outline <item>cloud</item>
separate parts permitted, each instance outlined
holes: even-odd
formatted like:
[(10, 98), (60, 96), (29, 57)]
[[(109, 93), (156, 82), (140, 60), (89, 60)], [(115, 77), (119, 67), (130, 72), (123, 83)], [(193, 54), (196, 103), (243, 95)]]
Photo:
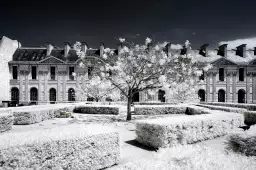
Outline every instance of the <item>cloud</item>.
[(223, 41), (219, 42), (219, 45), (226, 44), (228, 44), (228, 49), (234, 49), (238, 46), (244, 44), (248, 45), (246, 47), (247, 49), (251, 49), (255, 47), (256, 47), (256, 37), (253, 38), (238, 39), (229, 41)]

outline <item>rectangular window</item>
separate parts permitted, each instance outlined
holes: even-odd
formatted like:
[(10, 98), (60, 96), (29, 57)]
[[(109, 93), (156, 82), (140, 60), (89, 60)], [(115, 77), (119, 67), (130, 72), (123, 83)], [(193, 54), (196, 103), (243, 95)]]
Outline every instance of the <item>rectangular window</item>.
[(74, 71), (74, 67), (69, 67), (69, 78), (70, 80), (74, 80), (74, 76), (73, 75)]
[(224, 81), (224, 68), (219, 68), (219, 81)]
[(92, 73), (93, 67), (88, 67), (88, 77), (91, 77), (92, 75)]
[(17, 66), (13, 66), (12, 69), (12, 71), (13, 79), (17, 79), (18, 75), (18, 71)]
[(205, 74), (203, 70), (202, 69), (202, 73), (199, 77), (199, 80), (204, 80), (204, 74)]
[(244, 81), (244, 68), (239, 68), (239, 81)]
[(35, 79), (33, 80), (37, 79), (37, 67), (36, 66), (32, 66), (32, 79)]
[(55, 80), (55, 67), (50, 67), (50, 70), (51, 80)]

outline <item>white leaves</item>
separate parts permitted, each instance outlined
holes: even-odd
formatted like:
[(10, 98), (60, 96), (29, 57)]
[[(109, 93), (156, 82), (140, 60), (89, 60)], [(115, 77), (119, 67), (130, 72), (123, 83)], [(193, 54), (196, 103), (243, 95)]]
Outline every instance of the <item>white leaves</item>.
[(80, 62), (79, 65), (79, 67), (84, 68), (85, 66), (83, 62)]
[(106, 53), (110, 53), (111, 49), (109, 48), (105, 48), (104, 51)]
[(108, 58), (107, 54), (104, 53), (103, 55), (103, 59), (107, 59)]
[(190, 44), (190, 43), (187, 39), (185, 42), (185, 47), (188, 48)]
[(75, 78), (76, 74), (75, 71), (74, 73), (73, 71), (72, 76), (74, 76)]
[(213, 67), (211, 64), (206, 64), (208, 65), (204, 67), (203, 70), (206, 72)]
[(122, 52), (127, 53), (129, 52), (129, 48), (126, 46), (124, 46), (122, 50)]
[(159, 62), (160, 65), (164, 65), (166, 61), (165, 59), (160, 59)]
[(125, 42), (125, 38), (121, 38), (120, 36), (119, 40), (121, 43)]
[(166, 82), (166, 76), (164, 75), (162, 75), (158, 78), (160, 83), (162, 83)]
[(160, 46), (158, 45), (156, 45), (155, 48), (156, 51), (159, 51), (160, 50)]
[(152, 42), (152, 39), (151, 39), (147, 37), (145, 41), (146, 46), (147, 45)]

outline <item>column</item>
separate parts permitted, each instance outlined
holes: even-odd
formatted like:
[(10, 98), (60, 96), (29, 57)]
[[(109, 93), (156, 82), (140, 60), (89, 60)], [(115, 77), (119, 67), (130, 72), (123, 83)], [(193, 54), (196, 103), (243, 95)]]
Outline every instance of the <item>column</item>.
[(227, 102), (231, 102), (230, 97), (230, 79), (231, 73), (227, 73), (226, 80), (226, 90)]
[(23, 81), (24, 77), (22, 76), (24, 76), (23, 72), (20, 72), (19, 75), (19, 101), (22, 102), (24, 101), (23, 90)]
[(48, 94), (49, 94), (48, 87), (48, 72), (44, 72), (44, 101), (48, 103), (49, 99)]
[(256, 103), (256, 73), (253, 73), (252, 76), (252, 102), (255, 103)]
[(29, 91), (28, 87), (29, 83), (28, 76), (29, 72), (27, 70), (25, 73), (25, 101), (28, 103), (30, 100), (29, 95)]
[(248, 73), (246, 75), (246, 102), (249, 103), (250, 103), (250, 81), (251, 75), (252, 74)]
[(233, 103), (237, 103), (236, 96), (237, 96), (236, 92), (236, 88), (237, 80), (236, 81), (237, 76), (237, 72), (232, 72), (232, 77), (233, 75), (232, 79), (233, 83), (232, 81), (232, 87), (233, 85), (232, 90), (232, 95), (233, 93), (232, 97), (233, 97), (232, 101)]
[(42, 74), (38, 74), (38, 102), (41, 103), (42, 99), (42, 77), (43, 75)]
[(206, 101), (209, 102), (210, 102), (210, 79), (211, 73), (209, 72), (207, 73), (206, 74)]
[(60, 92), (61, 88), (61, 74), (59, 71), (57, 74), (57, 102), (60, 102), (61, 100), (61, 90)]
[(66, 72), (65, 75), (63, 72), (63, 97), (62, 101), (64, 102), (67, 101), (66, 94), (66, 86), (67, 76)]
[(212, 73), (212, 101), (215, 102), (216, 102), (216, 74), (218, 73)]

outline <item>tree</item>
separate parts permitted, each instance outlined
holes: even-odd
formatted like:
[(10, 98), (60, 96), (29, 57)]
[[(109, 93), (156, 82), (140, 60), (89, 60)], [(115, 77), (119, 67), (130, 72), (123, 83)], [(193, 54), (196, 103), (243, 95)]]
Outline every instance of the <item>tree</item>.
[(110, 98), (113, 100), (118, 100), (120, 96), (120, 94), (115, 88), (108, 80), (104, 79), (102, 79), (98, 76), (97, 75), (92, 77), (93, 78), (89, 78), (85, 75), (81, 77), (81, 79), (83, 83), (79, 86), (77, 90), (78, 92), (78, 98), (82, 99), (86, 99), (84, 97), (88, 98), (92, 98), (96, 100), (96, 102), (100, 101), (102, 99)]
[[(172, 88), (177, 88), (180, 86), (187, 84), (190, 86), (189, 90), (194, 89), (193, 76), (198, 76), (203, 73), (198, 68), (196, 63), (191, 55), (186, 53), (190, 48), (189, 42), (187, 40), (181, 52), (182, 55), (178, 54), (171, 55), (171, 43), (165, 43), (161, 44), (157, 43), (154, 47), (150, 38), (146, 38), (145, 45), (135, 45), (135, 44), (126, 42), (124, 38), (119, 38), (120, 44), (120, 51), (118, 55), (108, 48), (104, 50), (102, 57), (86, 56), (86, 53), (81, 51), (81, 45), (78, 41), (74, 46), (78, 55), (82, 58), (84, 66), (88, 63), (86, 60), (94, 58), (97, 66), (97, 74), (103, 79), (108, 81), (127, 98), (127, 120), (131, 120), (131, 106), (134, 94), (147, 90), (162, 89), (168, 92)], [(183, 95), (182, 100), (187, 101), (183, 99), (187, 95)], [(129, 45), (127, 47), (123, 44)]]

